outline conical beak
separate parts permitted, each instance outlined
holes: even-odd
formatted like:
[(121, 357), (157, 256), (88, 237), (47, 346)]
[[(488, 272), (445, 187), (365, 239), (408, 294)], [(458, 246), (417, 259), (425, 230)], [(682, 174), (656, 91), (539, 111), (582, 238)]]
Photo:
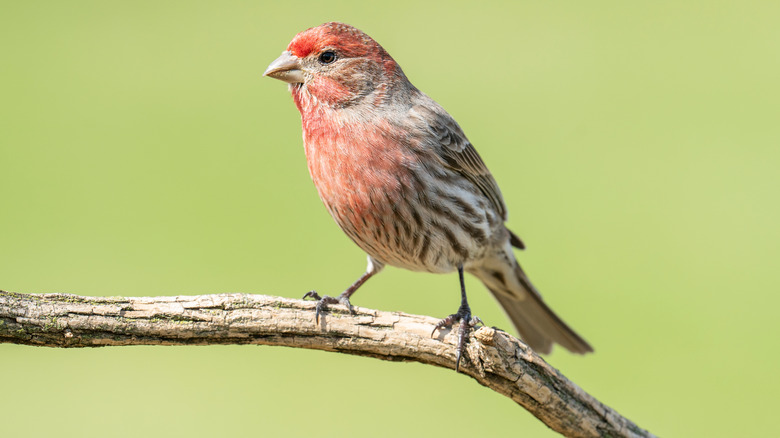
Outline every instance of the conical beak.
[(304, 83), (304, 75), (301, 69), (300, 60), (289, 52), (285, 51), (275, 60), (267, 68), (263, 75), (290, 83)]

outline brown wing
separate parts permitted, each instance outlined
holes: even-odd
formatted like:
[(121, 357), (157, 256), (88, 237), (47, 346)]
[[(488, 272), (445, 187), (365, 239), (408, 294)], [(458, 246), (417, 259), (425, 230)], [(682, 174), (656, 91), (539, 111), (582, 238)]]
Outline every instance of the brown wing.
[(499, 188), (495, 180), (474, 147), (468, 140), (457, 122), (437, 104), (430, 100), (424, 104), (416, 105), (411, 109), (411, 113), (416, 116), (426, 125), (428, 130), (435, 136), (435, 144), (439, 146), (437, 155), (446, 166), (458, 172), (475, 184), (488, 199), (499, 215), (505, 220), (507, 219), (507, 211)]

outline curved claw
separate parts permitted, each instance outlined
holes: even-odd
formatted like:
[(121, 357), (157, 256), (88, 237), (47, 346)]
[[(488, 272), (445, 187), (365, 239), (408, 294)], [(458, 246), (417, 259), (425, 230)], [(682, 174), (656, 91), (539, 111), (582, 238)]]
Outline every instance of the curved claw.
[(456, 362), (455, 371), (459, 373), (459, 365), (463, 354), (465, 350), (465, 345), (468, 338), (469, 331), (478, 324), (484, 324), (479, 317), (472, 317), (471, 313), (467, 311), (463, 312), (459, 311), (458, 313), (452, 314), (438, 322), (432, 331), (431, 336), (439, 329), (446, 327), (448, 328), (457, 323), (459, 324), (458, 335), (458, 339), (456, 349)]
[(312, 290), (308, 292), (301, 298), (304, 300), (307, 298), (312, 298), (316, 300), (321, 300), (321, 298), (317, 292), (313, 290)]
[(329, 302), (330, 302), (329, 299), (333, 299), (332, 297), (326, 296), (320, 299), (319, 299), (315, 308), (315, 321), (318, 325), (319, 324), (320, 314), (321, 314), (323, 310), (323, 306)]
[(319, 323), (320, 316), (324, 311), (328, 304), (342, 304), (346, 306), (350, 314), (355, 314), (353, 307), (348, 298), (342, 294), (338, 297), (324, 296), (320, 296), (316, 291), (312, 290), (305, 294), (302, 299), (311, 298), (318, 300), (315, 309), (315, 320), (318, 325)]
[(456, 364), (455, 368), (456, 374), (459, 370), (459, 366), (462, 355), (465, 349), (464, 339), (467, 339), (468, 331), (472, 328), (470, 318), (466, 317), (460, 320), (459, 323), (458, 340), (457, 345)]
[(354, 315), (356, 313), (355, 312), (352, 305), (348, 298), (344, 296), (339, 296), (338, 301), (339, 303), (346, 306), (350, 314)]
[(441, 320), (435, 325), (433, 331), (430, 333), (432, 338), (436, 331), (442, 328), (449, 328), (453, 325), (459, 320), (459, 315), (455, 314), (452, 314), (447, 317)]

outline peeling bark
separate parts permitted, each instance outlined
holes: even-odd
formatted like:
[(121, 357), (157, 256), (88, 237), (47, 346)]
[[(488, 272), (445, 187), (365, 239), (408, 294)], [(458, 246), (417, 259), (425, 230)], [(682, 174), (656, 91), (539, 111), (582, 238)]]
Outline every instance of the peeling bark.
[[(233, 294), (163, 297), (90, 297), (62, 294), (23, 294), (0, 291), (0, 342), (64, 348), (134, 345), (194, 345), (239, 344), (272, 345), (333, 351), (394, 361), (413, 361), (454, 369), (456, 333), (444, 330), (432, 338), (430, 334), (438, 320), (431, 317), (379, 311), (355, 307), (356, 315), (349, 315), (344, 307), (331, 305), (317, 325), (314, 318), (314, 302), (259, 295)], [(521, 341), (496, 328), (482, 327), (472, 333), (460, 370), (483, 385), (514, 400), (554, 430), (568, 437), (650, 437), (654, 436), (588, 394), (543, 360)]]

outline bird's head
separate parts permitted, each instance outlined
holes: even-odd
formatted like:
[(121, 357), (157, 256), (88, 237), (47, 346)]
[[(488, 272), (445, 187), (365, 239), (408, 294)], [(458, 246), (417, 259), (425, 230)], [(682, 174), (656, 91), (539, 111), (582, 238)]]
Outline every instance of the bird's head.
[(339, 108), (347, 107), (361, 102), (368, 98), (373, 102), (384, 97), (388, 93), (388, 89), (399, 82), (405, 82), (406, 78), (398, 65), (378, 43), (361, 31), (347, 24), (331, 22), (303, 31), (295, 36), (281, 56), (271, 63), (263, 75), (287, 82), (299, 107), (312, 96), (318, 104)]

